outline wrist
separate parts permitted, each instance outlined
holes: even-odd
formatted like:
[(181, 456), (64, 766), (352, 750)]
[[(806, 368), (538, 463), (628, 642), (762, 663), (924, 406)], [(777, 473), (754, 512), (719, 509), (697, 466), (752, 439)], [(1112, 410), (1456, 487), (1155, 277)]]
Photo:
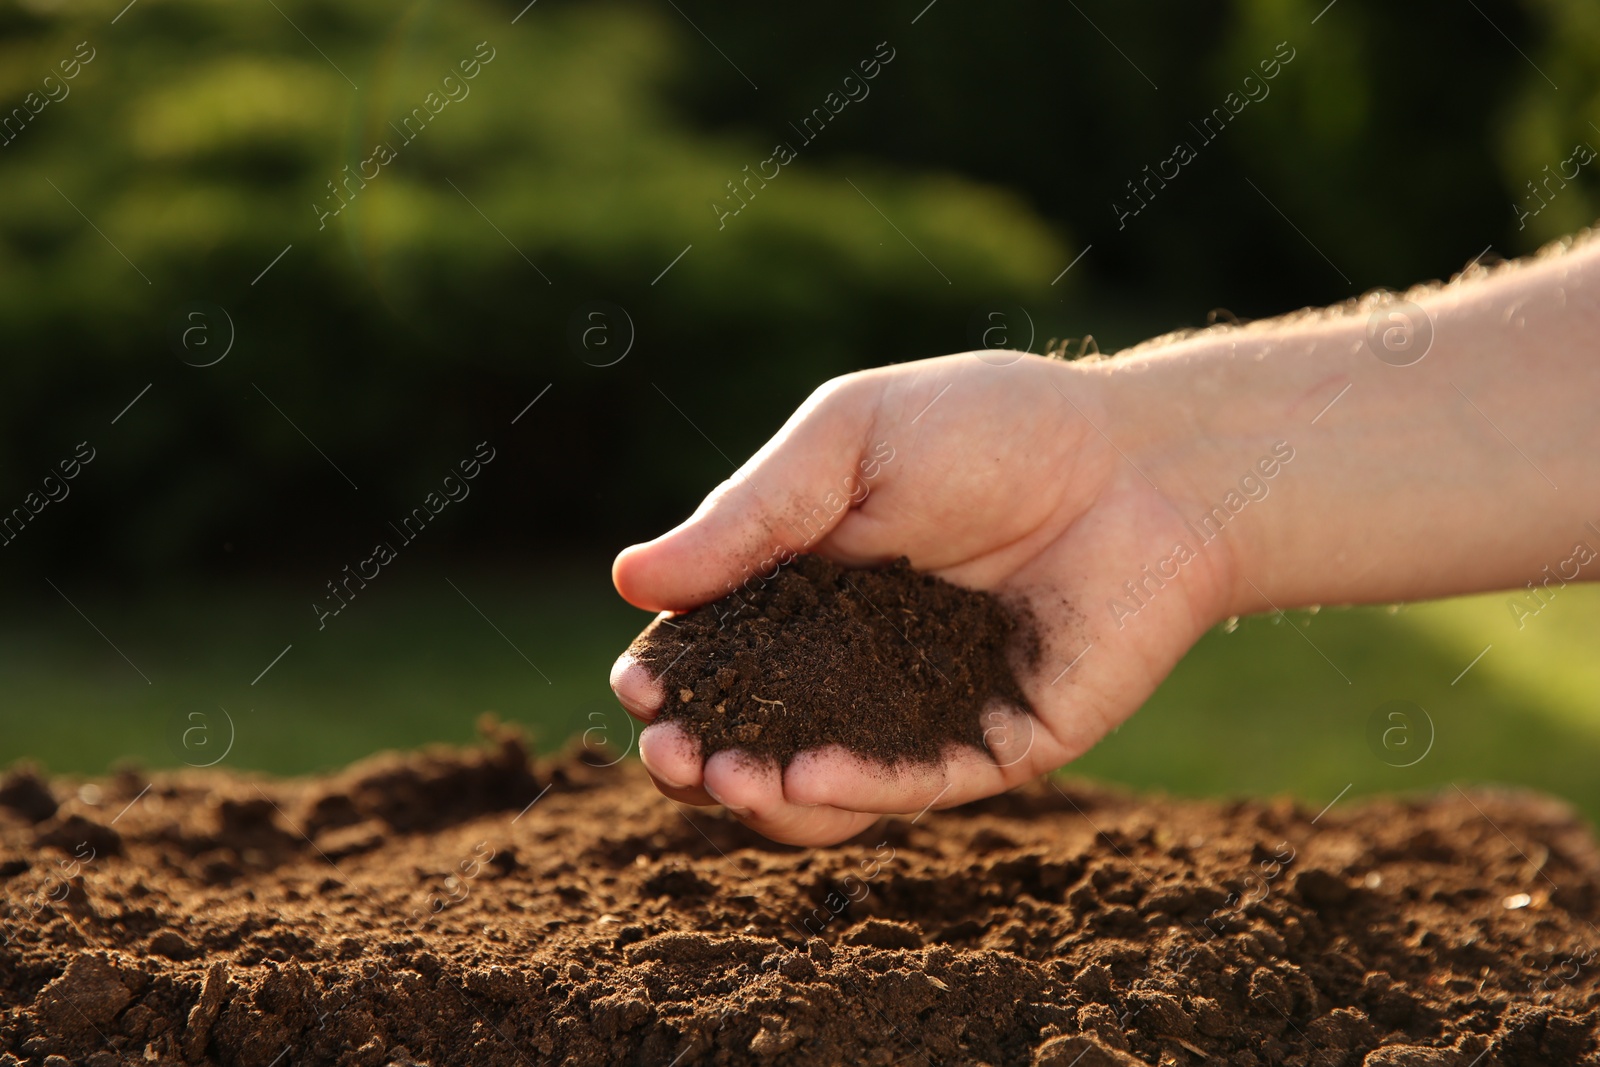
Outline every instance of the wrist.
[(1153, 342), (1098, 365), (1108, 431), (1129, 461), (1165, 498), (1179, 524), (1180, 545), (1203, 565), (1186, 569), (1196, 575), (1203, 626), (1260, 609), (1279, 599), (1274, 574), (1296, 567), (1294, 538), (1287, 533), (1289, 490), (1306, 479), (1306, 426), (1349, 381), (1339, 359), (1350, 347), (1348, 324), (1329, 321), (1313, 336), (1300, 337), (1294, 347), (1318, 359), (1291, 358), (1281, 331), (1264, 326), (1197, 333), (1183, 338)]

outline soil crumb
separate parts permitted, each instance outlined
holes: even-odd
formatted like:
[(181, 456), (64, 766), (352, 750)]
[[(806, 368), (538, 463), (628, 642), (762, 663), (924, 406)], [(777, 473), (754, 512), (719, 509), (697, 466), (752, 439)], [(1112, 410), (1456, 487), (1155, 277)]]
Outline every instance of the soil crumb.
[[(1221, 803), (1140, 798), (1077, 782), (1041, 782), (977, 805), (882, 823), (836, 848), (801, 850), (769, 844), (715, 811), (680, 807), (658, 797), (634, 760), (603, 769), (572, 757), (533, 764), (513, 737), (488, 748), (385, 757), (326, 778), (276, 780), (211, 771), (117, 776), (96, 785), (39, 776), (19, 807), (0, 805), (0, 1063), (243, 1067), (604, 1064), (1154, 1065), (1526, 1067), (1598, 1063), (1600, 854), (1590, 833), (1563, 804), (1534, 794), (1481, 790), (1426, 799), (1343, 802), (1324, 813), (1284, 801)], [(67, 825), (115, 827), (122, 847), (109, 855), (52, 834)], [(474, 776), (493, 783), (457, 796), (458, 783)], [(40, 823), (42, 789), (60, 809)], [(417, 815), (430, 790), (439, 802), (427, 819)]]
[(1032, 710), (1014, 674), (1014, 664), (1031, 669), (1039, 658), (1038, 634), (1027, 609), (1014, 610), (990, 593), (969, 590), (913, 569), (905, 558), (881, 569), (849, 570), (816, 555), (800, 555), (769, 579), (754, 578), (735, 594), (648, 627), (630, 650), (662, 682), (667, 699), (658, 720), (677, 722), (699, 739), (704, 754), (732, 748), (785, 765), (800, 751), (834, 743), (884, 764), (937, 762), (952, 743), (984, 749), (984, 715), (993, 700), (1019, 710)]

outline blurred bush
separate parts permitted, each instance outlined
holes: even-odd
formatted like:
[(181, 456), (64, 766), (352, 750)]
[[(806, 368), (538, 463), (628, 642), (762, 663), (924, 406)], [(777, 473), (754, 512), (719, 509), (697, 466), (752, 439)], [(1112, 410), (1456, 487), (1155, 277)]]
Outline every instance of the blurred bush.
[[(972, 322), (991, 301), (1029, 308), (1036, 338), (1094, 333), (1108, 346), (1203, 318), (1217, 304), (1254, 316), (1450, 273), (1485, 247), (1516, 255), (1593, 218), (1599, 184), (1588, 167), (1520, 226), (1515, 205), (1581, 141), (1600, 144), (1600, 11), (1588, 0), (1390, 4), (1357, 0), (1231, 0), (1221, 5), (1083, 3), (1014, 13), (947, 0), (859, 10), (847, 5), (418, 2), (145, 0), (82, 4), (35, 0), (0, 8), (0, 107), (25, 109), (0, 151), (1, 513), (86, 438), (101, 458), (6, 551), (38, 563), (150, 576), (186, 566), (228, 571), (349, 559), (486, 438), (506, 455), (476, 486), (496, 503), (452, 509), (429, 536), (432, 550), (491, 552), (612, 544), (657, 530), (759, 444), (821, 379), (861, 366), (974, 346)], [(1231, 92), (1286, 40), (1296, 57), (1140, 214), (1120, 224), (1112, 204)], [(637, 338), (614, 366), (573, 344), (574, 317), (596, 299), (624, 308)], [(894, 58), (809, 144), (795, 130), (883, 41)], [(729, 219), (713, 207), (782, 140), (799, 154)], [(228, 329), (207, 317), (207, 350), (174, 346), (195, 300), (224, 309), (236, 335), (228, 357), (208, 368)], [(384, 143), (392, 159), (332, 193)], [(514, 426), (510, 420), (549, 383), (552, 392)], [(94, 57), (62, 80), (82, 41)], [(493, 53), (469, 81), (460, 63)]]

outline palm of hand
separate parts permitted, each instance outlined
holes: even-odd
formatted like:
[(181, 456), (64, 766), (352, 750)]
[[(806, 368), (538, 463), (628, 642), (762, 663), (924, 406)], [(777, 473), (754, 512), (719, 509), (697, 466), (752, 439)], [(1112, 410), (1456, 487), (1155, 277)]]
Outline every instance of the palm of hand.
[[(619, 555), (614, 578), (625, 598), (649, 609), (681, 610), (716, 597), (777, 543), (797, 548), (797, 519), (859, 472), (873, 471), (868, 495), (808, 549), (857, 566), (908, 554), (915, 565), (961, 585), (1026, 598), (1039, 622), (1043, 653), (1035, 669), (1020, 679), (1034, 714), (995, 707), (984, 714), (988, 752), (952, 746), (942, 765), (884, 768), (834, 746), (801, 753), (784, 769), (757, 766), (728, 751), (703, 760), (696, 745), (673, 723), (652, 724), (640, 735), (641, 756), (664, 794), (689, 803), (722, 803), (765, 836), (793, 843), (821, 845), (852, 837), (884, 814), (947, 807), (1000, 792), (1071, 761), (1134, 710), (1212, 620), (1227, 561), (1217, 549), (1185, 565), (1182, 579), (1156, 585), (1141, 568), (1166, 555), (1183, 532), (1180, 512), (1104, 434), (1092, 379), (1061, 363), (1030, 357), (1000, 368), (964, 354), (853, 375), (811, 398), (770, 443), (677, 530)], [(613, 685), (628, 710), (648, 720), (661, 705), (660, 687), (625, 656), (613, 672)], [(1114, 618), (1104, 605), (1118, 595), (1128, 605), (1127, 580), (1142, 594), (1136, 615)]]

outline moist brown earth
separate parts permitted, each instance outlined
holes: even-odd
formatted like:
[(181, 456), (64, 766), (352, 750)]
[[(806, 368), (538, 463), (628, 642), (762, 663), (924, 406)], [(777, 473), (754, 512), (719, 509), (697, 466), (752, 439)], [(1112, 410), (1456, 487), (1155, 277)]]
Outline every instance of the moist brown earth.
[(848, 570), (818, 556), (802, 554), (769, 578), (755, 577), (726, 598), (650, 626), (629, 651), (664, 684), (666, 703), (658, 719), (678, 723), (700, 740), (703, 754), (732, 748), (785, 765), (800, 751), (834, 743), (888, 765), (937, 762), (950, 743), (983, 749), (986, 708), (1030, 709), (1012, 670), (1014, 662), (1026, 669), (1036, 665), (1040, 651), (1032, 617), (1022, 605), (1008, 606), (991, 594), (962, 588), (913, 569), (904, 558), (882, 569)]
[(331, 777), (279, 780), (210, 771), (118, 776), (91, 784), (12, 773), (0, 791), (0, 893), (7, 905), (0, 955), (0, 1063), (45, 1065), (570, 1064), (1024, 1064), (1093, 1067), (1196, 1063), (1472, 1067), (1598, 1063), (1600, 856), (1590, 833), (1562, 803), (1530, 793), (1450, 790), (1433, 799), (1341, 802), (1321, 816), (1288, 802), (1196, 802), (1132, 796), (1079, 782), (1042, 782), (963, 808), (885, 822), (837, 848), (805, 850), (769, 844), (718, 812), (677, 806), (657, 795), (633, 760), (602, 769), (575, 757), (533, 764), (512, 736), (483, 749), (379, 757)]

